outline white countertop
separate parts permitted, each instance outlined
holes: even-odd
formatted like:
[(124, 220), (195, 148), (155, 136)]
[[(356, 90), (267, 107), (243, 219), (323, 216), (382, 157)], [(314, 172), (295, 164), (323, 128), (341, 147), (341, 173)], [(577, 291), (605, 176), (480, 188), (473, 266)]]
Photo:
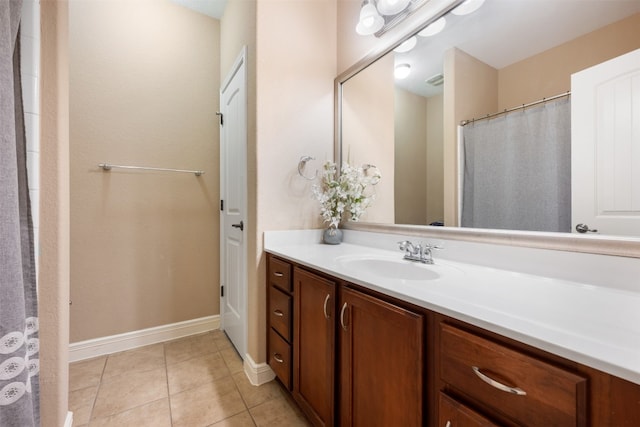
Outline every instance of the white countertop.
[(633, 382), (640, 385), (640, 292), (510, 271), (438, 258), (438, 251), (434, 255), (436, 262), (433, 269), (442, 273), (438, 279), (424, 281), (391, 279), (352, 269), (340, 261), (346, 257), (365, 256), (402, 259), (402, 252), (357, 244), (327, 245), (320, 243), (319, 231), (306, 231), (297, 232), (265, 232), (264, 250), (268, 252), (317, 270), (413, 304), (444, 314)]

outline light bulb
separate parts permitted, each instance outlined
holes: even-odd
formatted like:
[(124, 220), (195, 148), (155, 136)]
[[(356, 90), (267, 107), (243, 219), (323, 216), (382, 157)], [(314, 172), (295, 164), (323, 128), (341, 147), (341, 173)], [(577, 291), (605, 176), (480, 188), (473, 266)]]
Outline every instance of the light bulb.
[(395, 67), (394, 72), (394, 77), (398, 79), (402, 79), (406, 78), (410, 74), (410, 70), (411, 68), (409, 64), (400, 64)]
[(410, 2), (410, 0), (379, 0), (377, 5), (377, 9), (381, 14), (386, 16), (395, 15), (401, 12), (406, 9)]
[(417, 38), (414, 36), (405, 41), (393, 50), (398, 53), (404, 53), (409, 51), (413, 49), (416, 46), (417, 42)]
[(445, 17), (442, 17), (430, 24), (424, 29), (417, 34), (423, 37), (427, 37), (432, 36), (439, 33), (444, 29), (446, 25), (446, 21)]
[(466, 15), (474, 12), (482, 6), (485, 0), (467, 0), (451, 11), (454, 15)]
[(360, 12), (359, 21), (356, 27), (356, 32), (361, 35), (368, 35), (373, 34), (378, 31), (383, 27), (384, 23), (384, 19), (379, 15), (377, 10), (375, 6), (371, 3), (367, 2), (362, 8)]

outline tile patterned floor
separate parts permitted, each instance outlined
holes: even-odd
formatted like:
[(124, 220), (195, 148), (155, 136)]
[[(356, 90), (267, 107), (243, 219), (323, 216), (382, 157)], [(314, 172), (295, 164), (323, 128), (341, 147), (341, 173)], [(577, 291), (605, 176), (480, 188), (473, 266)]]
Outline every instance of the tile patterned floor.
[(306, 427), (310, 425), (287, 393), (276, 381), (257, 387), (250, 384), (243, 370), (242, 361), (226, 336), (220, 330), (70, 364), (70, 386), (69, 405), (74, 414), (74, 426), (112, 427), (198, 427), (217, 426), (221, 427), (276, 426)]

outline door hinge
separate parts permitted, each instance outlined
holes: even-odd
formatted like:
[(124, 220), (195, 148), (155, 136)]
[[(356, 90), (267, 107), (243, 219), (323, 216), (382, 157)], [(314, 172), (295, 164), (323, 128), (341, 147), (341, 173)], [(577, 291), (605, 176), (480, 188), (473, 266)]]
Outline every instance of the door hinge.
[(224, 286), (221, 286), (221, 297), (224, 297)]
[(220, 200), (220, 210), (223, 211), (224, 211), (224, 200)]
[(224, 123), (223, 114), (222, 112), (216, 112), (216, 115), (220, 117), (220, 124), (222, 127)]

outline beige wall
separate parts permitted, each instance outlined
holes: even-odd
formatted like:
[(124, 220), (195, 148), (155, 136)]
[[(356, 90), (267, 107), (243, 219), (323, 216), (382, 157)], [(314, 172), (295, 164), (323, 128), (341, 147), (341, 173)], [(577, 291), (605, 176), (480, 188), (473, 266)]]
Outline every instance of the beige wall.
[(443, 131), (443, 95), (441, 94), (427, 98), (427, 128), (426, 169), (427, 174), (426, 181), (427, 202), (426, 209), (426, 223), (429, 224), (435, 221), (443, 221), (444, 217), (444, 193), (443, 140), (444, 136)]
[(406, 224), (425, 225), (443, 220), (443, 95), (437, 95), (427, 98), (396, 88), (395, 107), (395, 224)]
[(444, 147), (443, 151), (444, 165), (444, 218), (446, 226), (458, 226), (457, 214), (458, 204), (457, 196), (458, 192), (457, 161), (457, 127), (461, 120), (485, 115), (487, 111), (497, 111), (498, 97), (498, 71), (455, 47), (445, 52), (444, 63), (445, 84), (443, 105), (444, 111)]
[(396, 87), (395, 96), (395, 173), (393, 177), (395, 188), (395, 222), (399, 224), (427, 224), (427, 172), (427, 143), (428, 125), (427, 98)]
[(68, 39), (68, 26), (67, 5), (66, 1), (41, 0), (41, 111), (40, 136), (41, 140), (40, 163), (40, 249), (38, 279), (40, 359), (40, 413), (42, 426), (63, 426), (68, 411), (68, 354), (69, 330), (69, 170)]
[[(75, 0), (70, 3), (70, 79), (71, 228), (71, 341), (74, 342), (219, 314), (219, 135), (215, 112), (218, 108), (220, 72), (219, 55), (219, 21), (163, 0), (137, 0), (124, 7), (121, 1), (88, 2)], [(96, 166), (101, 162), (171, 168), (205, 170), (202, 175), (113, 170), (105, 173)]]
[(359, 18), (359, 15), (362, 4), (362, 0), (337, 0), (337, 38), (340, 42), (337, 48), (337, 74), (341, 73), (353, 65), (375, 47), (379, 40), (373, 36), (360, 36), (354, 31)]
[(571, 87), (570, 76), (574, 73), (636, 49), (640, 48), (640, 12), (625, 19), (604, 27), (598, 30), (499, 70), (499, 104), (497, 109), (485, 112), (485, 114), (520, 105), (569, 91)]
[(257, 81), (256, 108), (257, 114), (256, 137), (256, 178), (253, 183), (256, 203), (256, 258), (249, 257), (249, 353), (256, 362), (266, 362), (266, 264), (262, 246), (263, 232), (267, 230), (317, 228), (321, 226), (318, 203), (311, 198), (311, 183), (298, 175), (297, 166), (301, 155), (315, 156), (316, 161), (308, 165), (309, 171), (320, 167), (324, 160), (333, 159), (333, 80), (336, 74), (336, 0), (301, 1), (297, 0), (257, 0)]
[(395, 164), (394, 135), (394, 125), (393, 121), (395, 108), (394, 101), (395, 91), (393, 73), (394, 61), (392, 56), (386, 56), (364, 70), (343, 85), (343, 114), (342, 141), (343, 161), (347, 161), (352, 165), (372, 164), (377, 166), (383, 177), (375, 187), (375, 200), (362, 217), (361, 221), (389, 223), (394, 223), (394, 184), (393, 180)]

